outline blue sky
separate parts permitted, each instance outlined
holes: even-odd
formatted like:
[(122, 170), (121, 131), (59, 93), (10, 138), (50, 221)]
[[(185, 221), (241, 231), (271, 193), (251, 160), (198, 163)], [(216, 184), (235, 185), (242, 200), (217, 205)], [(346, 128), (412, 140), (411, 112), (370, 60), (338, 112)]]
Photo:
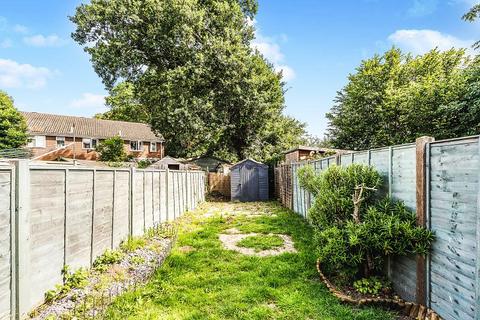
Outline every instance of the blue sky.
[[(257, 29), (257, 39), (254, 44), (278, 69), (282, 69), (287, 80), (286, 113), (306, 122), (310, 133), (321, 136), (327, 127), (325, 115), (332, 105), (336, 92), (345, 85), (348, 74), (355, 71), (361, 60), (383, 52), (394, 45), (416, 54), (422, 53), (432, 48), (469, 47), (475, 40), (480, 39), (480, 24), (462, 22), (461, 17), (476, 0), (294, 0), (260, 0), (259, 13), (254, 22)], [(69, 37), (74, 27), (67, 18), (81, 1), (70, 0), (3, 0), (0, 15), (0, 88), (14, 97), (17, 107), (22, 110), (88, 116), (105, 110), (103, 97), (106, 93), (100, 80), (92, 69), (88, 55)]]

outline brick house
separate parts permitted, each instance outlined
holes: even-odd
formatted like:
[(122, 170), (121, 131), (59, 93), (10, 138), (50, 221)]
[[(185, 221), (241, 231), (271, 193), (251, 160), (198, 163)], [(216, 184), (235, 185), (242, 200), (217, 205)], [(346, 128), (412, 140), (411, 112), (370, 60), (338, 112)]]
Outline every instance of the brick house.
[(27, 146), (33, 152), (33, 157), (39, 160), (54, 160), (61, 157), (88, 160), (98, 160), (98, 153), (94, 150), (97, 144), (108, 138), (119, 136), (123, 139), (126, 152), (137, 158), (161, 159), (164, 155), (164, 138), (160, 135), (156, 135), (147, 124), (139, 123), (81, 117), (57, 115), (33, 112), (22, 112), (27, 124), (30, 140)]

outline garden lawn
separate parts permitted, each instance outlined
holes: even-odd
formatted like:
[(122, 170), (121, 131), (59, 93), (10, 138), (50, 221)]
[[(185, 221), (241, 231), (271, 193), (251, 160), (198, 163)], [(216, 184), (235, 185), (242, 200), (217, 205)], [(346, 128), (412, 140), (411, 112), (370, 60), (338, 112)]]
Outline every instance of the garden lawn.
[[(312, 241), (312, 230), (302, 218), (274, 202), (260, 203), (232, 203), (210, 202), (202, 205), (193, 212), (187, 214), (180, 219), (178, 240), (171, 254), (149, 282), (135, 291), (127, 293), (117, 298), (107, 311), (107, 318), (112, 319), (329, 319), (348, 319), (383, 320), (396, 318), (393, 313), (374, 308), (359, 308), (342, 304), (334, 297), (320, 281), (315, 266), (316, 256)], [(241, 253), (225, 250), (219, 240), (219, 234), (234, 227), (243, 233), (285, 234), (291, 235), (298, 253), (286, 253), (276, 256), (266, 257), (246, 256)], [(262, 247), (268, 245), (268, 241)]]

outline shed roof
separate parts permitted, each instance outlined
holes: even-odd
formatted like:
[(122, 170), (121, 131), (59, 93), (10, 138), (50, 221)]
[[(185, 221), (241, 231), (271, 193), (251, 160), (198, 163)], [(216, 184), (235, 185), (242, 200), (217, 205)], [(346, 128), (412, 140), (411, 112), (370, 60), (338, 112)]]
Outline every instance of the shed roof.
[[(156, 135), (147, 124), (132, 122), (118, 121), (72, 116), (58, 115), (33, 112), (21, 112), (26, 119), (28, 130), (30, 134), (35, 134), (63, 136), (70, 136), (98, 138), (109, 138), (115, 136), (120, 136), (125, 140), (160, 141), (164, 140), (161, 135)], [(74, 126), (74, 132), (71, 131)]]
[(252, 162), (257, 165), (264, 167), (268, 167), (268, 165), (262, 163), (252, 159), (245, 159), (243, 160), (238, 162), (234, 164), (231, 168), (232, 169), (246, 162)]

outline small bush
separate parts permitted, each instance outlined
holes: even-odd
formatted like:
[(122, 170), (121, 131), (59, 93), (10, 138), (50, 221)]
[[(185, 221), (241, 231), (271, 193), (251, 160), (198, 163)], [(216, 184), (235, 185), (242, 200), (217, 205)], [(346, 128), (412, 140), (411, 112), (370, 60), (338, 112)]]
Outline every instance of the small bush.
[(150, 161), (146, 159), (142, 159), (137, 162), (137, 167), (140, 169), (144, 169), (150, 166), (151, 164), (151, 162)]
[(93, 264), (94, 269), (98, 271), (104, 271), (110, 265), (117, 263), (119, 263), (122, 259), (124, 255), (121, 251), (117, 250), (106, 250), (102, 255), (96, 258)]
[(143, 238), (135, 237), (131, 237), (130, 235), (127, 240), (123, 241), (120, 246), (121, 249), (126, 252), (132, 252), (136, 250), (145, 246), (146, 244), (146, 240)]
[(101, 161), (109, 162), (111, 163), (122, 162), (126, 160), (127, 156), (124, 146), (124, 142), (122, 138), (118, 136), (113, 137), (100, 142), (96, 148), (96, 151), (100, 154), (99, 159)]
[[(380, 176), (372, 167), (355, 164), (348, 167), (331, 166), (319, 175), (315, 174), (311, 167), (305, 167), (299, 170), (300, 184), (315, 195), (315, 201), (308, 213), (309, 218), (315, 228), (315, 234), (314, 238), (321, 263), (324, 271), (334, 277), (339, 283), (348, 284), (360, 277), (367, 278), (375, 274), (381, 274), (387, 256), (394, 255), (427, 254), (435, 237), (432, 232), (416, 225), (416, 215), (401, 202), (385, 198), (378, 200), (376, 190), (381, 184)], [(362, 194), (358, 196), (361, 188)]]
[(372, 277), (368, 278), (363, 278), (354, 282), (353, 285), (356, 291), (362, 294), (367, 294), (376, 295), (380, 293), (382, 289), (385, 290), (390, 290), (389, 285), (385, 283), (380, 278), (376, 277)]

